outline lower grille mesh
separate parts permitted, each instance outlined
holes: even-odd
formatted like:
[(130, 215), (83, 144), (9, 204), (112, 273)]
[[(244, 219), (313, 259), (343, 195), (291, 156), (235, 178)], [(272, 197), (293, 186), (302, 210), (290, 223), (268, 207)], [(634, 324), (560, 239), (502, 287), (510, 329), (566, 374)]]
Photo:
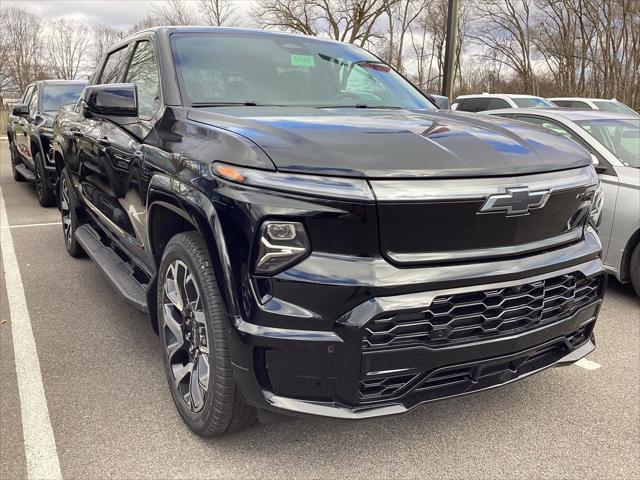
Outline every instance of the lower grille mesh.
[(604, 279), (602, 275), (586, 277), (576, 272), (525, 284), (497, 289), (436, 297), (428, 309), (412, 313), (400, 313), (375, 319), (366, 326), (363, 342), (363, 351), (414, 345), (428, 345), (434, 347), (480, 340), (487, 338), (513, 334), (563, 319), (573, 314), (576, 310), (601, 298)]
[(416, 393), (427, 396), (432, 399), (460, 394), (479, 385), (490, 386), (491, 383), (501, 383), (518, 377), (529, 372), (545, 367), (557, 361), (573, 349), (587, 341), (594, 327), (593, 321), (553, 343), (534, 348), (508, 359), (488, 359), (473, 365), (453, 365), (435, 370), (410, 374), (385, 375), (374, 378), (361, 378), (359, 385), (359, 403), (364, 404), (395, 399)]

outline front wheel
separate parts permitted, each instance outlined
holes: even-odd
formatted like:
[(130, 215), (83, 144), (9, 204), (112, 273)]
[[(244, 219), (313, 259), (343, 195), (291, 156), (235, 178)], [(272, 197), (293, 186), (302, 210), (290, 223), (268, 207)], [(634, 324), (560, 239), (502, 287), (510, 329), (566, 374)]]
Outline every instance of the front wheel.
[(630, 266), (629, 264), (631, 282), (636, 293), (640, 298), (640, 241), (634, 249), (630, 259)]
[(49, 207), (55, 205), (55, 199), (53, 189), (47, 178), (46, 171), (41, 153), (37, 153), (34, 159), (35, 165), (35, 184), (38, 201), (42, 207)]
[(84, 256), (84, 252), (75, 237), (75, 232), (80, 225), (77, 214), (77, 200), (66, 166), (60, 173), (59, 187), (60, 209), (65, 245), (66, 249), (70, 256), (75, 257), (80, 257)]
[(11, 167), (13, 179), (17, 182), (24, 182), (25, 178), (17, 171), (15, 167), (20, 163), (21, 163), (15, 142), (10, 141), (10, 147)]
[(164, 251), (159, 271), (157, 296), (159, 331), (163, 349), (163, 362), (172, 397), (181, 416), (191, 430), (203, 437), (219, 436), (247, 427), (255, 421), (256, 411), (246, 404), (235, 382), (231, 366), (229, 347), (228, 315), (222, 302), (206, 246), (201, 236), (193, 231), (178, 234), (171, 239)]

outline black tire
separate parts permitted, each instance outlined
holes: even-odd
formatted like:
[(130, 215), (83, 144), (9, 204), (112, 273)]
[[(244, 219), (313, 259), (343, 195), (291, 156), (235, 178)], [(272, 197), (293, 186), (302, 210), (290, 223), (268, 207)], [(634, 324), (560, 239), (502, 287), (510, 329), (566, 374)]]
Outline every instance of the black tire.
[(19, 154), (16, 147), (14, 142), (10, 140), (10, 147), (11, 167), (12, 171), (13, 179), (18, 182), (24, 182), (25, 178), (16, 170), (15, 166), (22, 162), (20, 160)]
[(629, 265), (631, 282), (636, 293), (640, 298), (640, 242), (635, 247), (633, 251), (631, 256)]
[(60, 208), (65, 246), (70, 256), (75, 257), (83, 257), (85, 253), (77, 241), (75, 236), (75, 232), (80, 225), (78, 218), (77, 211), (78, 204), (74, 189), (69, 175), (65, 166), (60, 174), (59, 188)]
[[(256, 419), (256, 410), (247, 405), (236, 384), (232, 371), (229, 347), (229, 318), (222, 301), (206, 246), (201, 236), (195, 231), (179, 233), (171, 239), (163, 253), (158, 279), (157, 297), (159, 330), (162, 347), (163, 362), (173, 400), (182, 418), (192, 431), (203, 437), (219, 436), (243, 429), (254, 423)], [(202, 382), (203, 370), (206, 370), (206, 385)], [(206, 369), (196, 369), (196, 365), (206, 365)], [(176, 295), (177, 290), (185, 293)], [(182, 295), (188, 300), (182, 302)], [(184, 281), (180, 288), (181, 277)]]
[(49, 207), (55, 205), (55, 198), (53, 188), (48, 179), (41, 154), (37, 153), (34, 159), (36, 169), (35, 172), (35, 184), (38, 201), (42, 207)]

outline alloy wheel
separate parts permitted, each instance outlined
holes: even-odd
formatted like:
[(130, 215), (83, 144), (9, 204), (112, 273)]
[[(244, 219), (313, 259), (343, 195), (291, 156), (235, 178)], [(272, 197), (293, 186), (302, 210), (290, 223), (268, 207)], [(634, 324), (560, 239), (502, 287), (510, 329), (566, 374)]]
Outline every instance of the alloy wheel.
[(205, 395), (209, 388), (209, 343), (206, 329), (204, 308), (202, 302), (202, 297), (194, 275), (183, 261), (175, 260), (169, 265), (164, 279), (163, 312), (164, 345), (175, 387), (186, 405), (193, 413), (198, 412), (204, 407)]
[(72, 223), (70, 207), (69, 185), (65, 177), (63, 176), (60, 181), (61, 183), (61, 195), (60, 202), (62, 221), (64, 236), (68, 248), (71, 245), (73, 232), (72, 229)]

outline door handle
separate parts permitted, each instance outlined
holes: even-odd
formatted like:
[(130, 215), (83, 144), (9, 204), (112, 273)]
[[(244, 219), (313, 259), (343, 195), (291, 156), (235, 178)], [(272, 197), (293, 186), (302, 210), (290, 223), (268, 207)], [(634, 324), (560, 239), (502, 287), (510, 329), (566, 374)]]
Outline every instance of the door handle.
[(69, 131), (77, 137), (84, 137), (84, 133), (81, 131), (79, 127), (70, 127)]

